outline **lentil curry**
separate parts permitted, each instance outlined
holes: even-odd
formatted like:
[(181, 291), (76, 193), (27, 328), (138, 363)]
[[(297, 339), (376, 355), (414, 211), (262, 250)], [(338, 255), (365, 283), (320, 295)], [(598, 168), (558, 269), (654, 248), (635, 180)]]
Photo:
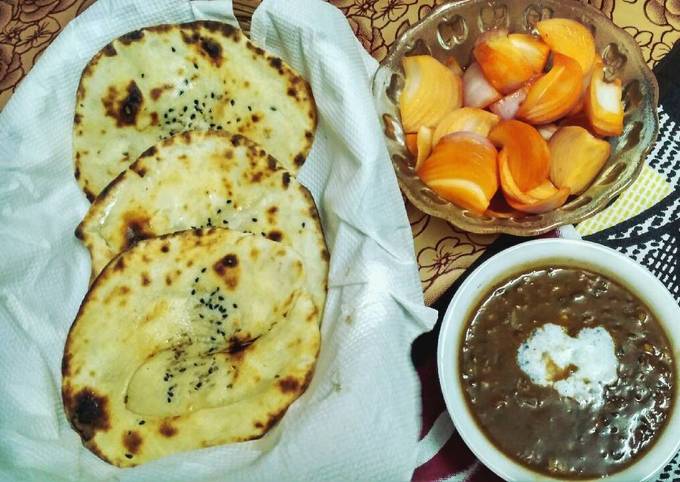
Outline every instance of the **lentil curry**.
[[(468, 407), (480, 427), (497, 448), (513, 459), (537, 472), (564, 479), (599, 477), (619, 471), (635, 461), (652, 446), (667, 422), (675, 397), (674, 366), (669, 343), (659, 323), (647, 306), (626, 288), (602, 275), (583, 269), (567, 267), (534, 268), (508, 278), (484, 296), (468, 323), (460, 354), (461, 378)], [(604, 327), (613, 340), (618, 364), (616, 381), (605, 386), (601, 405), (585, 404), (560, 394), (553, 387), (536, 385), (520, 368), (517, 361), (518, 350), (536, 329), (549, 323), (562, 326), (570, 337), (577, 337), (584, 328)], [(564, 371), (555, 373), (556, 379), (565, 379), (578, 373), (578, 368), (570, 366)]]

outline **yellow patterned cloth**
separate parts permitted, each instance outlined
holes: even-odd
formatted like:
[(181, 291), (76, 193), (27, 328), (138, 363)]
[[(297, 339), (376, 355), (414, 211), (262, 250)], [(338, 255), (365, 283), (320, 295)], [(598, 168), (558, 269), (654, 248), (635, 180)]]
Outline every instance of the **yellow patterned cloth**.
[(608, 207), (596, 215), (577, 225), (576, 230), (583, 237), (613, 226), (634, 216), (655, 205), (671, 193), (672, 187), (661, 174), (645, 164), (640, 177), (615, 201)]

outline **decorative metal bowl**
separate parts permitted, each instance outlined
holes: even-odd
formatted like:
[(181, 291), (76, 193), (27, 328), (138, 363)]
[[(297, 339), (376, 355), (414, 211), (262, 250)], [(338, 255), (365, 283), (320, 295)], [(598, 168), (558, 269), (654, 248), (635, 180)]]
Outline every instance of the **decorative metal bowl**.
[[(396, 40), (387, 56), (382, 62), (373, 79), (373, 93), (384, 130), (388, 150), (402, 190), (408, 199), (423, 212), (448, 221), (457, 227), (475, 233), (505, 233), (523, 236), (539, 235), (564, 224), (578, 223), (606, 207), (616, 196), (636, 179), (656, 138), (658, 129), (658, 87), (655, 77), (646, 64), (639, 47), (633, 38), (592, 7), (570, 0), (458, 0), (437, 7), (425, 18), (405, 32)], [(625, 111), (623, 135), (610, 139), (612, 148), (610, 157), (598, 176), (587, 190), (556, 210), (541, 214), (505, 219), (479, 215), (441, 198), (421, 181), (414, 171), (415, 163), (405, 144), (405, 136), (400, 120), (398, 102), (404, 83), (404, 75), (401, 63), (402, 56), (429, 54), (442, 61), (453, 56), (464, 66), (471, 64), (473, 43), (481, 33), (496, 28), (506, 28), (515, 32), (534, 32), (537, 21), (553, 17), (572, 18), (589, 27), (594, 34), (597, 50), (604, 60), (606, 76), (622, 79)]]

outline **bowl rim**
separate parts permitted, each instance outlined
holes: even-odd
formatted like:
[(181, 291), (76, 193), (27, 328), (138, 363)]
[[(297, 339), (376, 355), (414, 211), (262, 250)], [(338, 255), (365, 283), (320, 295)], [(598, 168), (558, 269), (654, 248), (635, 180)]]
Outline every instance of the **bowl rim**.
[(668, 422), (650, 448), (630, 466), (607, 477), (613, 482), (647, 481), (660, 471), (680, 449), (680, 404), (678, 400), (680, 393), (680, 323), (680, 307), (658, 278), (637, 262), (613, 249), (589, 241), (558, 239), (539, 239), (525, 242), (496, 254), (473, 271), (457, 290), (444, 315), (438, 340), (437, 365), (440, 385), (448, 412), (458, 432), (479, 460), (500, 477), (512, 481), (551, 481), (558, 480), (534, 471), (510, 458), (493, 445), (477, 424), (470, 412), (459, 376), (459, 350), (469, 317), (483, 297), (499, 281), (528, 267), (555, 264), (579, 266), (605, 275), (624, 285), (652, 310), (668, 338), (674, 358), (674, 398)]
[[(576, 0), (543, 0), (548, 3), (565, 4), (600, 17), (626, 39), (627, 45), (640, 61), (642, 75), (648, 83), (652, 96), (651, 102), (653, 125), (649, 144), (641, 152), (635, 169), (630, 176), (605, 195), (594, 197), (586, 204), (587, 208), (574, 215), (575, 211), (566, 212), (563, 217), (542, 225), (530, 226), (498, 224), (478, 224), (470, 221), (466, 215), (442, 215), (441, 211), (426, 204), (412, 191), (411, 187), (402, 177), (395, 166), (397, 180), (401, 190), (409, 201), (419, 210), (429, 215), (446, 221), (463, 230), (478, 234), (508, 234), (518, 236), (534, 236), (546, 233), (566, 224), (576, 224), (590, 218), (604, 209), (624, 191), (634, 183), (641, 174), (646, 159), (654, 147), (658, 138), (659, 126), (658, 108), (659, 104), (659, 92), (658, 81), (644, 58), (641, 47), (629, 33), (617, 25), (599, 10), (589, 4), (584, 4)], [(371, 88), (374, 98), (379, 87), (379, 78), (384, 70), (389, 70), (386, 66), (394, 61), (402, 39), (418, 28), (431, 17), (467, 4), (483, 2), (480, 0), (449, 0), (433, 9), (426, 15), (400, 34), (391, 45), (386, 55), (380, 62), (371, 80)], [(439, 197), (433, 190), (432, 196)], [(463, 210), (449, 202), (456, 209)], [(402, 120), (396, 119), (400, 126)], [(389, 160), (394, 164), (393, 159)]]

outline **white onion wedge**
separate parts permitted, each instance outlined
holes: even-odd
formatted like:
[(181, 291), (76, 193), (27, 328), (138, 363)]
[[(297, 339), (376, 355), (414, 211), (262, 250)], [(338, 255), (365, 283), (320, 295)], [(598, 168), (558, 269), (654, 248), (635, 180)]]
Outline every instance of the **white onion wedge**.
[(402, 62), (405, 75), (405, 84), (399, 100), (401, 118), (404, 129), (407, 133), (416, 132), (422, 126), (434, 128), (437, 124), (446, 114), (462, 105), (462, 79), (454, 74), (451, 70), (429, 55), (403, 57)]
[(539, 126), (535, 126), (537, 130), (546, 141), (550, 140), (550, 139), (559, 128), (556, 124), (552, 123), (543, 125)]
[(415, 167), (416, 171), (418, 170), (424, 161), (430, 155), (433, 145), (433, 130), (430, 128), (425, 126), (421, 126), (418, 131), (417, 136), (417, 148), (416, 163)]
[(522, 102), (526, 99), (528, 88), (525, 86), (495, 102), (489, 106), (489, 109), (504, 120), (509, 120), (514, 118)]
[(464, 106), (469, 107), (483, 108), (496, 101), (501, 98), (501, 94), (491, 85), (485, 77), (478, 63), (475, 62), (468, 67), (463, 76), (463, 99)]

